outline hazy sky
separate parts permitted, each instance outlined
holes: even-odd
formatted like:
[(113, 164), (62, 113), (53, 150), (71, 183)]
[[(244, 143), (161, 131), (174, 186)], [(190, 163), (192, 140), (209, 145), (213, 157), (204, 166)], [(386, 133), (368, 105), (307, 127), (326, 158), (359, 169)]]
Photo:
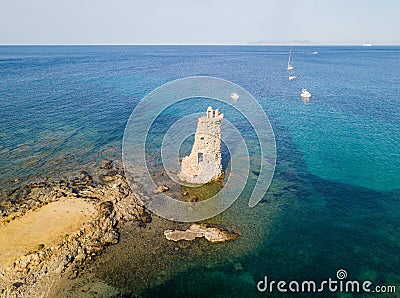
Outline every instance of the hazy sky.
[(0, 44), (157, 44), (244, 44), (255, 41), (264, 40), (280, 41), (309, 40), (324, 44), (358, 44), (363, 43), (386, 44), (400, 44), (400, 0), (238, 0), (168, 0), (164, 1), (136, 0), (0, 0)]

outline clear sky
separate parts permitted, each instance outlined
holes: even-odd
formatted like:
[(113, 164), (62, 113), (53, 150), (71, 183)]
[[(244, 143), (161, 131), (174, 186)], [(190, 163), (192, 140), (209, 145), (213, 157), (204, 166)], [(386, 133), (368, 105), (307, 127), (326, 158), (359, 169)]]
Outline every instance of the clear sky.
[(323, 44), (360, 44), (364, 43), (383, 44), (400, 44), (400, 0), (180, 0), (161, 0), (157, 1), (147, 0), (0, 0), (0, 44), (245, 44), (259, 40), (280, 41), (307, 40)]

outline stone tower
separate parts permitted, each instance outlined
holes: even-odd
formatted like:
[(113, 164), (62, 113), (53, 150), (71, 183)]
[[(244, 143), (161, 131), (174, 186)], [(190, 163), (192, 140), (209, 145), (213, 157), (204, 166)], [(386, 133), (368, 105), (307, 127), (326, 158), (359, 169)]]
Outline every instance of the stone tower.
[(190, 155), (183, 158), (179, 178), (184, 181), (195, 184), (203, 184), (218, 179), (223, 176), (221, 160), (221, 123), (224, 115), (217, 109), (213, 111), (212, 107), (208, 107), (206, 115), (199, 118), (195, 135), (195, 140)]

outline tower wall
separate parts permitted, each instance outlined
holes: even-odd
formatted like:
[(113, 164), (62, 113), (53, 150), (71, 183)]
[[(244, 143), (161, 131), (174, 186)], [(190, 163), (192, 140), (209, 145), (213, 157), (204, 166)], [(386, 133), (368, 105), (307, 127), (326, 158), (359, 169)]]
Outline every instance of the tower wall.
[(195, 140), (190, 155), (185, 157), (182, 161), (181, 170), (179, 176), (182, 180), (190, 183), (201, 184), (207, 183), (220, 178), (223, 174), (221, 160), (221, 139), (222, 135), (221, 131), (223, 115), (217, 110), (213, 110), (209, 107), (206, 115), (199, 118), (195, 135)]

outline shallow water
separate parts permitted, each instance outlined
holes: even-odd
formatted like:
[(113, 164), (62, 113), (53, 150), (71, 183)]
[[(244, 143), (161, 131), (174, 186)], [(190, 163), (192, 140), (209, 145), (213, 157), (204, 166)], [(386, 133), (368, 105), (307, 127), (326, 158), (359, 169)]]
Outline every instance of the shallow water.
[[(141, 292), (144, 297), (169, 293), (173, 296), (195, 296), (199, 294), (213, 296), (257, 296), (256, 282), (266, 275), (275, 280), (323, 280), (334, 276), (343, 267), (351, 279), (370, 279), (375, 284), (400, 285), (400, 262), (398, 253), (400, 246), (400, 148), (400, 99), (397, 93), (400, 74), (400, 47), (293, 47), (296, 81), (289, 83), (285, 69), (289, 47), (204, 47), (140, 46), (135, 47), (0, 47), (0, 186), (2, 190), (15, 186), (17, 177), (22, 182), (47, 176), (54, 177), (93, 167), (94, 163), (104, 158), (120, 159), (122, 138), (125, 125), (134, 107), (143, 96), (163, 83), (186, 76), (207, 75), (228, 79), (242, 86), (253, 94), (267, 113), (275, 132), (278, 153), (277, 168), (273, 182), (264, 201), (253, 209), (245, 207), (246, 195), (229, 209), (213, 220), (233, 222), (244, 234), (238, 241), (222, 245), (194, 244), (187, 256), (178, 254), (165, 259), (166, 269), (159, 277), (157, 266), (146, 268), (153, 278)], [(120, 261), (113, 269), (117, 277), (106, 282), (126, 288), (138, 273), (129, 267), (123, 268)], [(304, 86), (313, 94), (308, 104), (304, 104), (298, 95)], [(205, 110), (203, 106), (188, 105), (180, 110), (182, 114)], [(125, 248), (117, 245), (109, 251), (118, 251), (121, 257)], [(127, 235), (125, 246), (135, 240)], [(166, 254), (173, 244), (164, 243)], [(100, 277), (105, 278), (108, 266)], [(190, 266), (183, 265), (189, 258)], [(155, 153), (153, 163), (158, 164)], [(190, 143), (182, 153), (190, 149)], [(317, 50), (319, 55), (310, 55)], [(171, 113), (166, 118), (172, 121)]]

